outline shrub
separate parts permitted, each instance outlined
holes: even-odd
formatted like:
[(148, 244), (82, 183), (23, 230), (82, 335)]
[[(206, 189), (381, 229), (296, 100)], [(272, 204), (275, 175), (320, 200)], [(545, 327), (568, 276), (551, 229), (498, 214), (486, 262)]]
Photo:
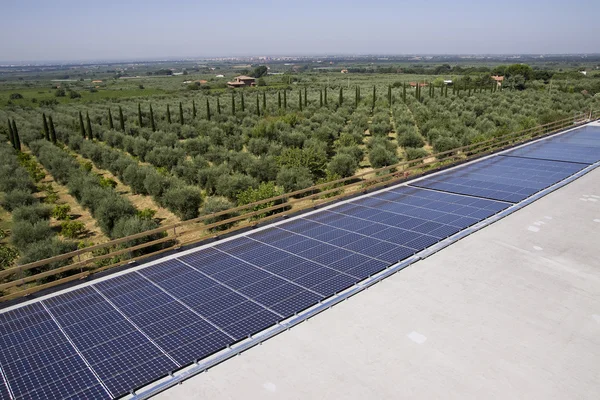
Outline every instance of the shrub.
[[(228, 200), (227, 198), (219, 196), (212, 196), (207, 198), (201, 211), (200, 215), (210, 215), (236, 207), (235, 204)], [(239, 212), (233, 212), (214, 217), (205, 219), (203, 224), (208, 225), (221, 221), (223, 221), (238, 216)], [(210, 229), (212, 231), (219, 231), (228, 229), (236, 223), (231, 221), (231, 223), (223, 224)]]
[(358, 167), (358, 164), (356, 160), (351, 154), (347, 153), (337, 153), (331, 160), (328, 165), (328, 169), (329, 173), (343, 177), (348, 177), (353, 175)]
[(404, 147), (419, 148), (424, 146), (425, 142), (422, 136), (413, 130), (406, 133), (400, 136), (399, 141), (400, 145)]
[(460, 143), (457, 138), (447, 136), (443, 136), (435, 140), (433, 144), (433, 148), (436, 153), (448, 151), (458, 147), (460, 147)]
[[(159, 226), (155, 220), (151, 219), (140, 218), (139, 216), (133, 216), (128, 218), (124, 218), (118, 221), (115, 226), (113, 232), (113, 236), (116, 238), (120, 238), (125, 237), (155, 229)], [(134, 246), (159, 239), (164, 236), (162, 233), (157, 233), (128, 241), (119, 246), (125, 248)], [(157, 245), (151, 246), (137, 250), (131, 251), (131, 256), (135, 257), (139, 255), (157, 250), (161, 247), (161, 244)]]
[[(20, 169), (16, 163), (11, 166), (7, 165), (5, 166), (0, 166), (0, 191), (7, 192), (14, 190), (22, 190), (28, 192), (34, 192), (36, 188), (27, 172), (21, 168)], [(1, 156), (4, 157), (3, 153)]]
[(145, 160), (155, 166), (167, 168), (169, 170), (175, 166), (181, 160), (185, 157), (183, 150), (178, 148), (174, 149), (169, 147), (160, 146), (153, 149), (146, 154)]
[(224, 196), (234, 201), (239, 193), (249, 188), (254, 188), (258, 186), (257, 180), (247, 175), (239, 173), (233, 173), (233, 174), (221, 176), (216, 184), (215, 191), (217, 195)]
[(268, 139), (264, 138), (251, 138), (247, 144), (247, 148), (249, 152), (257, 156), (264, 155), (269, 152), (270, 143)]
[(30, 192), (25, 190), (20, 189), (16, 189), (6, 193), (0, 204), (9, 212), (19, 207), (26, 206), (34, 204), (36, 200)]
[[(52, 257), (73, 251), (77, 249), (77, 245), (75, 242), (58, 240), (55, 236), (54, 238), (47, 238), (41, 241), (35, 242), (22, 252), (22, 256), (19, 261), (23, 264), (29, 263)], [(31, 269), (25, 272), (26, 274), (31, 275), (64, 266), (70, 263), (70, 259), (66, 259), (45, 265), (41, 267)]]
[(137, 211), (130, 202), (115, 194), (106, 196), (100, 200), (93, 214), (101, 230), (110, 237), (112, 237), (112, 231), (117, 221), (124, 218), (134, 215)]
[(99, 182), (100, 186), (107, 188), (114, 188), (117, 186), (117, 182), (113, 179), (106, 177), (101, 177), (100, 181)]
[(13, 224), (11, 240), (13, 245), (19, 249), (24, 250), (29, 245), (33, 243), (47, 239), (49, 237), (53, 236), (53, 232), (47, 220), (41, 220), (32, 224), (26, 221), (23, 221)]
[(387, 123), (380, 122), (372, 125), (369, 130), (371, 134), (371, 135), (378, 136), (386, 136), (393, 129), (389, 122)]
[(8, 245), (0, 244), (0, 269), (5, 269), (11, 267), (16, 259), (18, 258), (19, 252), (13, 247)]
[[(281, 187), (276, 186), (274, 182), (267, 182), (259, 184), (258, 188), (250, 188), (240, 193), (237, 197), (238, 205), (243, 205), (252, 203), (278, 196), (284, 193)], [(287, 200), (282, 199), (272, 201), (262, 204), (254, 206), (250, 211), (259, 211), (259, 210), (271, 207), (277, 204), (281, 204)], [(259, 219), (272, 214), (284, 211), (287, 208), (283, 207), (280, 209), (259, 214), (253, 217), (253, 219)]]
[(24, 221), (33, 224), (39, 221), (46, 220), (50, 217), (51, 212), (49, 207), (39, 203), (37, 203), (30, 205), (16, 208), (12, 213), (14, 223)]
[(286, 192), (291, 192), (303, 189), (312, 186), (314, 182), (313, 177), (309, 169), (305, 167), (282, 167), (277, 176), (277, 184), (283, 187)]
[(356, 162), (358, 164), (363, 160), (364, 156), (364, 150), (356, 145), (352, 145), (352, 146), (341, 147), (337, 149), (337, 154), (347, 154), (351, 156)]
[(154, 170), (148, 169), (143, 182), (143, 185), (146, 192), (152, 196), (156, 199), (162, 197), (163, 193), (169, 189), (171, 185), (171, 180), (167, 177), (160, 174)]
[(62, 205), (56, 205), (52, 211), (52, 217), (58, 220), (66, 220), (71, 210), (71, 208), (68, 204), (64, 204)]
[(274, 157), (270, 156), (262, 156), (258, 157), (250, 167), (248, 171), (249, 174), (260, 182), (275, 181), (279, 170), (279, 168)]
[(80, 163), (82, 169), (87, 172), (91, 172), (93, 168), (93, 163), (90, 161), (85, 160), (87, 161), (82, 161), (81, 164)]
[(123, 181), (128, 185), (129, 185), (135, 194), (149, 194), (144, 183), (146, 178), (146, 174), (145, 170), (136, 164), (130, 164), (125, 170), (123, 174)]
[(138, 218), (143, 219), (153, 220), (157, 212), (158, 211), (148, 208), (136, 212), (138, 213), (136, 214)]
[(392, 152), (381, 146), (377, 146), (372, 148), (369, 154), (369, 159), (372, 167), (377, 169), (378, 168), (395, 164), (398, 162), (397, 156)]
[(78, 237), (85, 232), (86, 229), (84, 224), (79, 221), (70, 221), (69, 220), (61, 222), (61, 234), (67, 238), (74, 239)]
[(406, 148), (406, 156), (408, 161), (418, 159), (425, 157), (429, 154), (425, 149), (421, 148), (414, 148), (408, 147), (410, 148)]
[(194, 188), (189, 186), (172, 187), (165, 192), (162, 198), (162, 201), (166, 207), (183, 220), (195, 218), (199, 215), (199, 208), (202, 203), (202, 197), (200, 192)]

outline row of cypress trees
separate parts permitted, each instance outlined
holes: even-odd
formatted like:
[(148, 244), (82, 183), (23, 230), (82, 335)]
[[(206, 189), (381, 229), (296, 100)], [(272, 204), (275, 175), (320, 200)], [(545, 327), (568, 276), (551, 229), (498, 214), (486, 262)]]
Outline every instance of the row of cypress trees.
[(21, 151), (21, 143), (16, 123), (14, 119), (12, 121), (8, 118), (8, 128), (9, 140), (14, 149), (18, 151)]
[[(80, 112), (79, 119), (81, 132), (83, 137), (92, 139), (93, 135), (89, 119), (89, 115), (86, 112), (86, 122), (85, 127), (82, 114)], [(256, 95), (256, 111), (257, 115), (263, 114), (267, 107), (267, 99), (266, 92), (262, 91), (262, 102), (259, 94)], [(298, 107), (301, 112), (304, 107), (308, 107), (308, 98), (307, 87), (304, 87), (304, 93), (299, 89)], [(279, 109), (287, 109), (287, 96), (288, 90), (284, 88), (283, 97), (280, 90), (277, 94), (277, 103)], [(328, 88), (326, 87), (319, 91), (319, 107), (328, 106)], [(149, 109), (149, 122), (151, 130), (156, 132), (156, 124), (151, 103)], [(237, 107), (235, 93), (231, 92), (231, 114), (235, 116)], [(355, 86), (355, 107), (361, 102), (361, 90), (360, 86)], [(125, 122), (121, 106), (119, 106), (119, 122), (121, 131), (125, 131)], [(179, 123), (184, 126), (185, 123), (183, 105), (179, 101)], [(141, 127), (145, 126), (142, 114), (141, 104), (138, 102), (138, 125)], [(210, 121), (213, 115), (208, 97), (206, 100), (206, 118)], [(242, 112), (246, 111), (245, 98), (244, 93), (241, 91), (239, 105)], [(392, 92), (392, 86), (388, 84), (387, 101), (391, 107), (393, 101)], [(418, 82), (415, 89), (415, 97), (422, 100), (422, 88)], [(169, 104), (167, 104), (166, 113), (166, 119), (169, 124), (173, 123)], [(373, 86), (373, 91), (371, 109), (374, 110), (377, 97), (376, 90), (376, 86)], [(115, 129), (111, 110), (109, 108), (108, 113), (109, 125), (110, 129)], [(342, 105), (344, 101), (343, 87), (340, 87), (339, 92), (338, 104)], [(197, 118), (197, 109), (195, 99), (192, 102), (192, 118)], [(448, 96), (448, 85), (440, 86), (440, 95)], [(216, 100), (216, 109), (217, 114), (222, 114), (222, 109), (219, 96)], [(406, 103), (407, 85), (403, 82), (402, 91), (402, 100)], [(435, 97), (435, 87), (429, 83), (429, 97)], [(460, 94), (460, 88), (454, 86), (452, 93), (456, 95)], [(474, 88), (474, 92), (482, 92), (484, 88)], [(495, 83), (490, 89), (492, 92), (496, 91)], [(469, 88), (469, 96), (471, 93), (471, 88)], [(465, 86), (464, 90), (468, 90)]]
[(42, 114), (43, 122), (44, 136), (47, 141), (52, 141), (52, 143), (56, 144), (57, 142), (55, 127), (51, 115), (49, 115), (47, 120), (45, 113)]

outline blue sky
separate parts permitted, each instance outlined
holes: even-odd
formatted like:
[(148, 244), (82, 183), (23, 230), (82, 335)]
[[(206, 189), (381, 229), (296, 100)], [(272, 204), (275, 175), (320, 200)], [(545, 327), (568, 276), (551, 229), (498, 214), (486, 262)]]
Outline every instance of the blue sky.
[(600, 24), (593, 20), (600, 15), (600, 1), (596, 0), (506, 0), (498, 2), (457, 0), (453, 1), (325, 0), (286, 1), (240, 0), (207, 1), (203, 0), (95, 0), (0, 0), (2, 20), (0, 27), (0, 61), (13, 61), (123, 59), (249, 55), (313, 54), (454, 54), (459, 53), (482, 54), (515, 53), (600, 53)]

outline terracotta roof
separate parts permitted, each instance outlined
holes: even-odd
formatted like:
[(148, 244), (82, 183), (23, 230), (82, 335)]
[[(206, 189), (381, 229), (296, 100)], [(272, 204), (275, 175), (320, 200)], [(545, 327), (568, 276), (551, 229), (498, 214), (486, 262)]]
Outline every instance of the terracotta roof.
[(238, 76), (233, 79), (242, 80), (255, 80), (255, 78), (254, 77), (244, 76)]
[(492, 76), (490, 77), (496, 81), (499, 81), (500, 82), (504, 80), (504, 76)]

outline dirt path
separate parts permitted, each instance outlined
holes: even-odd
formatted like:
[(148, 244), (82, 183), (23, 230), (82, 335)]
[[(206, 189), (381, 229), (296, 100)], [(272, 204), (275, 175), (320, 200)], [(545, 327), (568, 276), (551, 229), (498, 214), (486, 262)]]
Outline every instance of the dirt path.
[(79, 161), (92, 163), (92, 171), (100, 176), (114, 180), (117, 184), (115, 190), (118, 194), (129, 200), (138, 210), (151, 209), (156, 210), (155, 218), (159, 220), (161, 225), (167, 225), (177, 223), (181, 221), (178, 217), (168, 210), (157, 204), (152, 197), (148, 195), (134, 194), (130, 187), (122, 182), (120, 179), (107, 170), (98, 168), (89, 159), (85, 158), (69, 149), (70, 154), (73, 154)]
[[(49, 185), (56, 193), (58, 197), (57, 205), (68, 204), (71, 209), (70, 214), (72, 220), (83, 223), (87, 232), (81, 239), (95, 244), (107, 242), (109, 239), (101, 230), (96, 221), (88, 210), (84, 208), (77, 201), (69, 192), (67, 187), (56, 182), (53, 177), (36, 158), (29, 149), (23, 146), (23, 151), (31, 156), (46, 175), (40, 184), (45, 185)], [(60, 227), (61, 222), (51, 217), (51, 225), (57, 229)], [(38, 193), (38, 196), (45, 196), (44, 191)]]

